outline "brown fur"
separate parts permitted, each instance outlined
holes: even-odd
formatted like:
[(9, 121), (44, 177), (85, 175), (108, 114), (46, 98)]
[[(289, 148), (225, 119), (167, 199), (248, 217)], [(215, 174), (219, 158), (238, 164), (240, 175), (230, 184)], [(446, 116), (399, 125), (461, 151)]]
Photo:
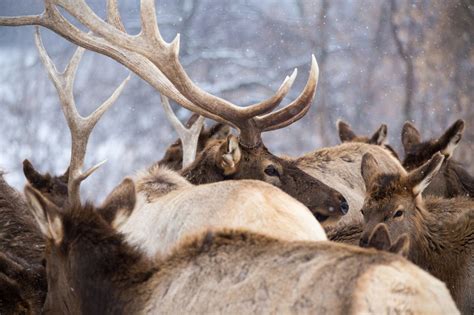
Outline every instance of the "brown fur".
[(361, 245), (367, 246), (368, 237), (379, 223), (383, 222), (392, 237), (396, 238), (405, 233), (409, 235), (410, 245), (408, 258), (418, 265), (446, 283), (458, 306), (464, 314), (472, 314), (474, 310), (474, 302), (472, 298), (474, 291), (474, 202), (466, 198), (442, 199), (438, 197), (428, 196), (423, 200), (421, 196), (422, 189), (427, 186), (428, 182), (435, 174), (442, 162), (442, 156), (438, 154), (431, 160), (407, 176), (378, 173), (376, 166), (371, 161), (371, 156), (364, 156), (364, 161), (362, 167), (369, 188), (363, 209), (365, 224), (364, 232), (361, 239)]
[[(308, 207), (318, 219), (325, 219), (330, 216), (338, 218), (348, 212), (348, 206), (346, 200), (339, 192), (328, 186), (321, 181), (309, 175), (300, 169), (295, 161), (278, 157), (269, 152), (267, 148), (262, 144), (254, 148), (246, 148), (239, 144), (238, 148), (240, 157), (230, 172), (226, 172), (220, 165), (220, 160), (227, 150), (230, 139), (216, 141), (204, 149), (197, 157), (193, 164), (180, 173), (193, 184), (202, 184), (231, 179), (257, 179), (275, 185)], [(269, 173), (270, 168), (274, 173)]]
[(360, 221), (350, 223), (336, 226), (330, 226), (325, 229), (327, 236), (329, 240), (341, 243), (358, 246), (360, 239), (364, 227)]
[[(450, 127), (445, 132), (440, 138), (422, 141), (420, 133), (412, 123), (405, 123), (402, 132), (402, 140), (405, 152), (405, 157), (403, 161), (403, 166), (409, 171), (415, 169), (428, 161), (436, 152), (445, 150), (452, 142), (453, 149), (448, 152), (452, 154), (452, 152), (457, 144), (461, 139), (464, 123), (462, 120), (458, 120)], [(450, 155), (444, 162), (440, 171), (433, 180), (429, 187), (425, 190), (424, 195), (434, 195), (448, 198), (452, 198), (458, 196), (466, 196), (474, 198), (474, 177), (468, 173), (460, 163), (450, 158)]]
[[(176, 313), (202, 314), (207, 313), (320, 313), (343, 314), (393, 312), (457, 312), (444, 285), (401, 258), (393, 255), (326, 242), (286, 242), (247, 232), (223, 230), (196, 235), (185, 242), (170, 256), (163, 260), (153, 261), (146, 259), (135, 250), (124, 243), (123, 238), (101, 219), (92, 206), (61, 211), (41, 197), (39, 193), (27, 188), (26, 192), (34, 211), (60, 213), (61, 220), (51, 223), (61, 228), (60, 238), (48, 240), (48, 249), (46, 254), (49, 290), (45, 308), (45, 313), (96, 314)], [(378, 303), (380, 299), (387, 301), (383, 306)], [(373, 274), (386, 274), (372, 279)], [(399, 282), (399, 277), (406, 278)]]
[(44, 244), (41, 234), (31, 214), (27, 209), (28, 207), (21, 195), (6, 183), (1, 173), (0, 176), (0, 288), (0, 314), (21, 313), (25, 310), (25, 314), (39, 314), (43, 302), (46, 295), (46, 280), (42, 263)]

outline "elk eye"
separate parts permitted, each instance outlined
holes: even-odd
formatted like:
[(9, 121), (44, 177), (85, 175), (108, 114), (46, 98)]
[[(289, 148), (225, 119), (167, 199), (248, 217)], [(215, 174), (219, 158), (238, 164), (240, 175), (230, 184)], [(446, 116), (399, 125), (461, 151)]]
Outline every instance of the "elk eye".
[(363, 209), (360, 210), (360, 211), (362, 215), (365, 215), (365, 213)]
[(393, 216), (394, 218), (399, 217), (401, 217), (402, 216), (404, 212), (401, 210), (397, 210)]
[(264, 171), (268, 176), (279, 176), (279, 172), (278, 171), (273, 165), (270, 165), (266, 167)]

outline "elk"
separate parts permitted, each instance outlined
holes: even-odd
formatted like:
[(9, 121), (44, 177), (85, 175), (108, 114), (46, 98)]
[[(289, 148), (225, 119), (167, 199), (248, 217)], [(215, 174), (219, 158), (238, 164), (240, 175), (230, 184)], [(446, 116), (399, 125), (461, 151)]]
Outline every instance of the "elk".
[(7, 184), (0, 171), (0, 314), (7, 314), (39, 314), (46, 295), (46, 277), (44, 268), (42, 264), (42, 256), (45, 244), (42, 236), (31, 213), (27, 209), (27, 204), (20, 193)]
[[(91, 204), (70, 206), (60, 209), (34, 189), (27, 185), (24, 191), (47, 242), (46, 262), (49, 289), (44, 308), (44, 313), (103, 314), (169, 313), (191, 314), (216, 313), (318, 313), (329, 311), (333, 314), (427, 313), (432, 314), (458, 314), (457, 309), (444, 284), (401, 257), (371, 249), (363, 249), (331, 242), (285, 241), (244, 230), (221, 229), (201, 232), (188, 237), (171, 254), (159, 259), (151, 259), (126, 242), (124, 236), (98, 214), (102, 209), (96, 209)], [(114, 205), (119, 218), (134, 210), (135, 185), (130, 179), (122, 183), (128, 195)], [(324, 295), (319, 292), (324, 287)]]
[(427, 162), (407, 175), (381, 173), (374, 157), (369, 154), (364, 155), (361, 170), (367, 186), (367, 196), (362, 210), (365, 222), (360, 244), (366, 246), (369, 235), (379, 223), (384, 223), (391, 237), (396, 238), (404, 234), (408, 234), (409, 242), (408, 259), (446, 283), (461, 312), (465, 314), (472, 314), (474, 307), (473, 293), (474, 292), (474, 202), (468, 198), (460, 197), (449, 199), (444, 199), (434, 196), (421, 197), (422, 193), (429, 185), (441, 167), (445, 158), (439, 151)]
[(393, 156), (399, 160), (399, 157), (395, 150), (389, 145), (385, 144), (387, 137), (387, 130), (388, 128), (386, 124), (382, 124), (370, 137), (366, 136), (357, 136), (354, 132), (349, 124), (339, 119), (336, 123), (339, 135), (341, 142), (357, 142), (366, 143), (370, 144), (383, 146), (393, 154)]
[(474, 177), (469, 174), (460, 163), (452, 159), (455, 150), (462, 138), (464, 127), (464, 120), (456, 120), (444, 133), (440, 138), (423, 141), (419, 132), (413, 124), (409, 122), (405, 123), (402, 130), (402, 141), (405, 153), (405, 157), (403, 161), (403, 166), (409, 171), (415, 169), (428, 161), (432, 155), (439, 151), (446, 157), (441, 169), (424, 192), (425, 196), (429, 194), (446, 198), (450, 198), (458, 196), (466, 196), (474, 198)]
[[(262, 142), (261, 133), (285, 127), (303, 117), (309, 109), (315, 94), (318, 78), (318, 68), (316, 60), (313, 55), (309, 78), (302, 93), (286, 107), (273, 112), (289, 91), (295, 79), (297, 72), (286, 78), (275, 94), (267, 100), (245, 107), (239, 107), (223, 99), (205, 92), (191, 81), (179, 61), (179, 35), (170, 43), (165, 42), (161, 36), (156, 21), (156, 12), (154, 2), (150, 0), (141, 0), (141, 10), (142, 32), (135, 36), (126, 33), (119, 14), (117, 1), (107, 1), (107, 22), (95, 15), (85, 1), (45, 0), (45, 10), (43, 14), (25, 17), (0, 17), (0, 25), (18, 26), (23, 25), (37, 25), (46, 27), (72, 42), (88, 49), (108, 56), (119, 62), (142, 78), (163, 95), (173, 100), (190, 111), (239, 129), (239, 138), (229, 136), (224, 140), (205, 150), (192, 165), (182, 170), (181, 174), (194, 184), (210, 183), (225, 179), (260, 179), (277, 186), (304, 204), (314, 213), (325, 217), (339, 218), (348, 212), (349, 207), (343, 195), (321, 181), (303, 172), (293, 161), (280, 158), (270, 153)], [(83, 32), (71, 24), (62, 14), (58, 7), (62, 8), (92, 32)]]

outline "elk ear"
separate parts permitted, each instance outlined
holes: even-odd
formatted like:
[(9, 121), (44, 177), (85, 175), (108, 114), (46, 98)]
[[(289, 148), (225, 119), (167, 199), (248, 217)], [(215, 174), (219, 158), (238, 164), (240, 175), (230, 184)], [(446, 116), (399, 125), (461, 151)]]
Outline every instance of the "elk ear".
[(241, 157), (241, 151), (238, 138), (233, 135), (229, 135), (226, 140), (220, 147), (218, 151), (218, 155), (216, 159), (217, 166), (223, 170), (224, 175), (230, 175), (234, 174), (237, 170), (237, 165), (240, 161)]
[(371, 137), (369, 141), (370, 144), (381, 145), (384, 143), (387, 137), (387, 129), (388, 129), (386, 124), (382, 124), (379, 128)]
[(441, 153), (437, 152), (430, 160), (418, 168), (414, 170), (408, 174), (408, 184), (411, 188), (414, 195), (416, 196), (422, 193), (426, 187), (430, 184), (432, 180), (436, 175), (441, 167), (444, 160), (444, 156)]
[(378, 173), (379, 166), (378, 163), (372, 154), (368, 153), (365, 153), (362, 158), (361, 167), (361, 173), (365, 183), (366, 189), (367, 190), (368, 190), (373, 180), (376, 176)]
[(351, 126), (347, 123), (341, 120), (338, 120), (336, 124), (337, 124), (338, 131), (339, 135), (341, 141), (344, 142), (352, 141), (356, 136), (354, 132), (352, 131)]
[(220, 123), (216, 123), (210, 128), (209, 133), (209, 138), (214, 139), (223, 139), (229, 136), (231, 131), (231, 129), (229, 125), (224, 124)]
[(48, 176), (43, 175), (36, 171), (36, 170), (28, 159), (23, 160), (23, 171), (26, 178), (31, 185), (36, 188), (39, 189), (46, 187), (49, 185), (49, 180)]
[(29, 185), (26, 185), (24, 191), (26, 199), (29, 205), (30, 210), (38, 224), (43, 235), (50, 239), (52, 239), (56, 244), (60, 243), (63, 237), (63, 229), (62, 222), (60, 216), (61, 211), (58, 207), (44, 197), (43, 197), (41, 193)]
[(457, 120), (452, 126), (448, 128), (444, 134), (439, 138), (437, 142), (442, 146), (440, 151), (446, 158), (450, 158), (453, 154), (460, 141), (461, 141), (464, 129), (464, 125), (465, 125), (463, 120)]
[(379, 223), (371, 234), (368, 241), (368, 247), (372, 247), (377, 249), (380, 250), (384, 250), (388, 251), (391, 246), (391, 242), (388, 230), (386, 225), (382, 223)]
[(116, 229), (126, 221), (133, 211), (136, 203), (136, 194), (135, 185), (132, 179), (126, 177), (107, 197), (106, 199), (98, 210), (99, 214), (110, 224)]
[(389, 250), (389, 251), (393, 253), (398, 254), (404, 257), (408, 257), (410, 244), (409, 238), (407, 234), (403, 234), (392, 244)]
[(402, 129), (402, 133), (401, 138), (402, 138), (402, 142), (405, 152), (409, 152), (413, 145), (421, 143), (421, 136), (419, 132), (413, 124), (409, 122), (405, 122)]

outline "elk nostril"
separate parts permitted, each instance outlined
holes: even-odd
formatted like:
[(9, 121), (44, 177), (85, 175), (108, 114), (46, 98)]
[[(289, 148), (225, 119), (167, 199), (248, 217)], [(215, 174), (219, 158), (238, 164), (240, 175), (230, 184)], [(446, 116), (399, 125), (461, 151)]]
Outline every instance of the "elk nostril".
[(342, 201), (344, 202), (341, 202), (340, 207), (340, 209), (343, 214), (343, 215), (347, 214), (349, 210), (349, 206), (347, 202), (346, 201)]

